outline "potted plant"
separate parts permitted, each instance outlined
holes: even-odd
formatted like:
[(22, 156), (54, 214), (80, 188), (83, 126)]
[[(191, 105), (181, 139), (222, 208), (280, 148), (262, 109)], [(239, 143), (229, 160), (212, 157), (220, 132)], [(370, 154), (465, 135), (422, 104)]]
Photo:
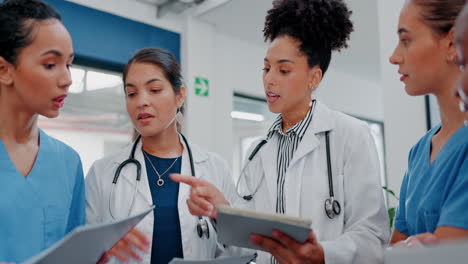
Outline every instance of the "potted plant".
[[(390, 227), (392, 230), (393, 226), (394, 220), (396, 212), (396, 207), (389, 207), (388, 209), (388, 213), (390, 221)], [(394, 191), (390, 189), (386, 186), (381, 187), (389, 194), (394, 197), (398, 202), (399, 200), (399, 199), (396, 195)]]

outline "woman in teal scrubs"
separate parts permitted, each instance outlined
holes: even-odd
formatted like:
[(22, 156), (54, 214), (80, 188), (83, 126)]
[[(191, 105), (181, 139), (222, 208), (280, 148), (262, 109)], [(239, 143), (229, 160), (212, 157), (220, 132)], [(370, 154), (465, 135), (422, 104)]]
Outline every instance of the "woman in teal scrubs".
[(416, 0), (408, 0), (401, 12), (398, 27), (399, 43), (390, 59), (391, 63), (399, 66), (399, 71), (407, 93), (413, 96), (431, 94), (435, 95), (440, 111), (441, 123), (432, 128), (410, 151), (407, 170), (401, 188), (399, 208), (395, 220), (395, 227), (391, 240), (392, 244), (397, 243), (401, 246), (421, 246), (422, 244), (468, 237), (468, 215), (466, 211), (468, 204), (468, 127), (464, 126), (464, 114), (459, 111), (458, 102), (452, 93), (452, 87), (456, 86), (460, 73), (459, 61), (454, 44), (454, 26), (455, 20), (466, 0), (432, 0), (428, 1)]
[(69, 68), (74, 57), (71, 38), (61, 21), (60, 15), (52, 8), (43, 2), (30, 0), (6, 0), (0, 6), (0, 262), (21, 262), (47, 248), (77, 226), (85, 223), (85, 200), (84, 181), (81, 162), (78, 155), (72, 148), (49, 136), (38, 127), (37, 123), (39, 115), (51, 118), (57, 117), (67, 95), (71, 80)]

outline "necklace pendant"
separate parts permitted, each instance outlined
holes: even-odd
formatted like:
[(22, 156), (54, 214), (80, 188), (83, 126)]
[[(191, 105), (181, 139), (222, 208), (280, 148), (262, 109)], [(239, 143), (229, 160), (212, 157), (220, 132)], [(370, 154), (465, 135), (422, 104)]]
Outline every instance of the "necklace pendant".
[(165, 182), (164, 181), (162, 178), (159, 178), (157, 181), (157, 185), (160, 187), (164, 185)]

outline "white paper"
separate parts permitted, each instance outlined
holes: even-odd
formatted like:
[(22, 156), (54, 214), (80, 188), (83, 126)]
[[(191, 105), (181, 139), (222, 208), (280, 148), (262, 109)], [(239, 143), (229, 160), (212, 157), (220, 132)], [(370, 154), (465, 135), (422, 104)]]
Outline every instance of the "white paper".
[(211, 260), (186, 260), (178, 258), (173, 258), (169, 264), (247, 264), (254, 260), (255, 259), (255, 255), (247, 255), (249, 256), (233, 257), (222, 257)]
[(223, 206), (217, 208), (217, 231), (218, 241), (223, 244), (230, 246), (235, 246), (254, 249), (258, 250), (262, 250), (250, 242), (250, 234), (259, 234), (264, 236), (271, 237), (273, 230), (278, 230), (300, 242), (304, 242), (310, 234), (311, 230), (310, 226), (311, 222), (303, 219), (276, 214), (267, 214), (249, 210), (233, 208)]
[(103, 253), (109, 250), (114, 245), (135, 226), (148, 214), (154, 210), (154, 205), (144, 211), (135, 215), (119, 220), (106, 223), (95, 224), (78, 227), (52, 246), (44, 251), (22, 263), (25, 264), (61, 264), (65, 263), (70, 264), (94, 264), (99, 260)]

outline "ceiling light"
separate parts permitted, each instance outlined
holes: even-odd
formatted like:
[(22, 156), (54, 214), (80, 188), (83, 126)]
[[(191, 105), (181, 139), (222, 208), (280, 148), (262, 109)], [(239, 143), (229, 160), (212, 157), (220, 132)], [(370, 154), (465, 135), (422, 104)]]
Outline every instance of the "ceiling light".
[(247, 120), (260, 122), (264, 121), (264, 116), (259, 114), (248, 113), (246, 112), (232, 111), (231, 113), (231, 117), (233, 118)]

